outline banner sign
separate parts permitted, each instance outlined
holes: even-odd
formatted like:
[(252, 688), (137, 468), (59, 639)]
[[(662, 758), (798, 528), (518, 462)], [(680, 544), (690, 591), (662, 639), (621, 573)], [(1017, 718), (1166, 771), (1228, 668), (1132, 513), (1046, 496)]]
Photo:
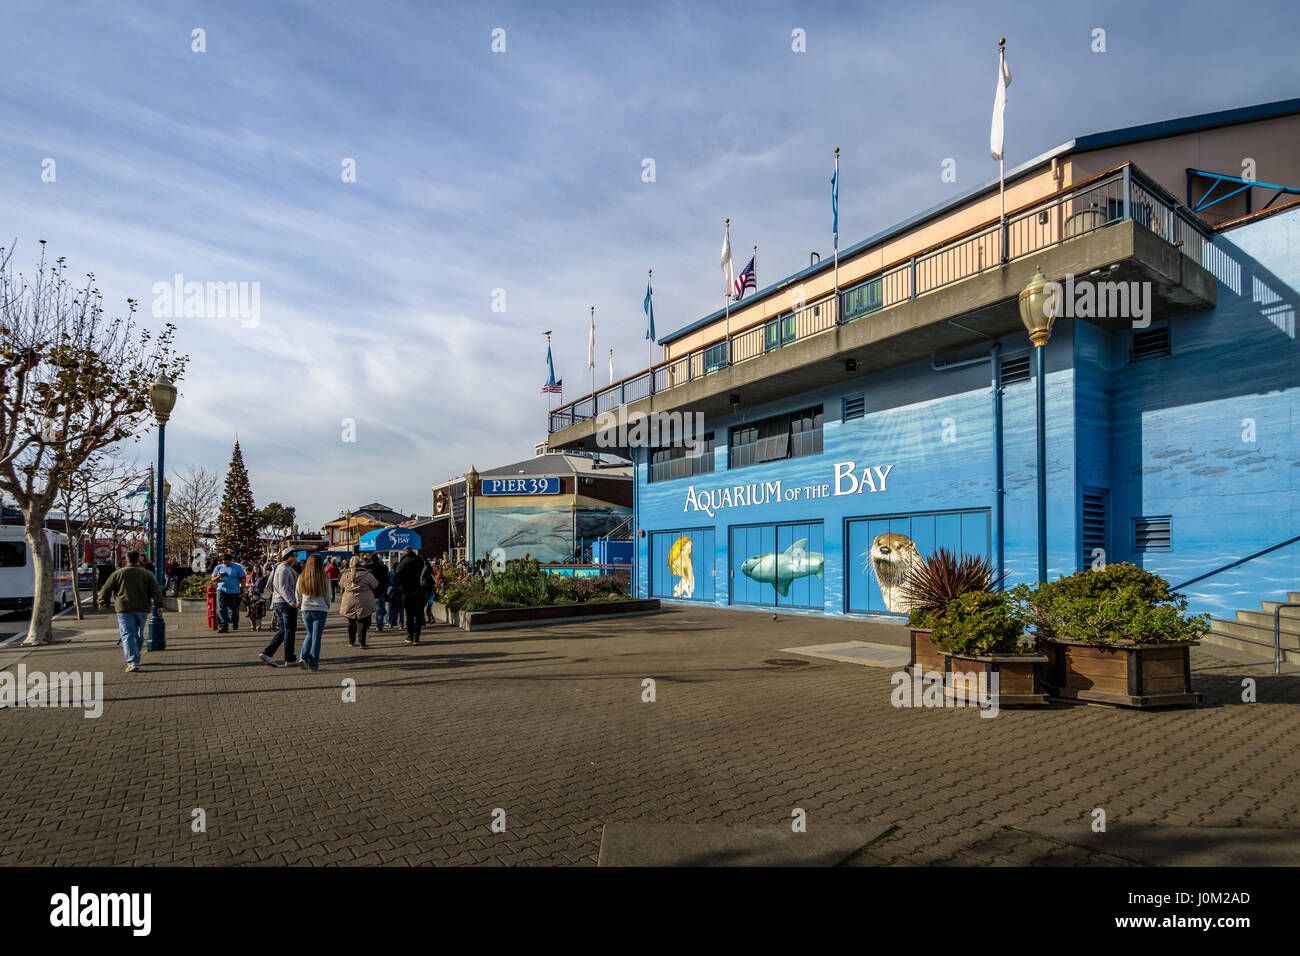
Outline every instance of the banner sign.
[(519, 478), (483, 478), (481, 484), (481, 493), (486, 496), (529, 495), (555, 495), (560, 493), (560, 481), (559, 477), (533, 478), (517, 477)]

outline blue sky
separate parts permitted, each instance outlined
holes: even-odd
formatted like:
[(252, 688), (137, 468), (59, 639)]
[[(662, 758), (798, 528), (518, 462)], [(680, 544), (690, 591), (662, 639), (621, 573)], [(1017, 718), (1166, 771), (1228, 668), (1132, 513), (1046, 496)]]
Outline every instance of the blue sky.
[[(180, 273), (190, 282), (260, 282), (258, 325), (218, 317), (180, 318), (179, 345), (193, 357), (168, 434), (169, 476), (190, 464), (223, 472), (238, 433), (257, 501), (296, 504), (305, 527), (372, 500), (428, 514), (430, 486), (474, 464), (483, 469), (527, 457), (545, 432), (545, 329), (550, 329), (567, 400), (585, 392), (588, 306), (597, 307), (597, 384), (607, 383), (609, 346), (620, 378), (646, 366), (642, 304), (647, 268), (655, 269), (657, 331), (665, 334), (721, 307), (718, 251), (728, 215), (739, 266), (757, 243), (760, 288), (808, 264), (810, 251), (830, 252), (829, 180), (834, 146), (841, 147), (841, 247), (997, 176), (987, 151), (999, 35), (1008, 37), (1007, 165), (1013, 166), (1081, 133), (1297, 96), (1294, 28), (1287, 4), (1235, 4), (1226, 30), (1222, 4), (1099, 3), (1056, 11), (1035, 3), (472, 4), (388, 3), (8, 3), (0, 39), (5, 85), (0, 140), (0, 244), (17, 240), (17, 262), (29, 267), (43, 239), (78, 272), (93, 271), (112, 308), (136, 297), (150, 326), (153, 286)], [(941, 182), (941, 162), (956, 159), (957, 183)], [(1093, 28), (1106, 29), (1106, 53), (1091, 52)], [(206, 53), (191, 51), (193, 29), (206, 31)], [(794, 29), (806, 31), (806, 53), (791, 51)], [(505, 29), (506, 52), (491, 52), (495, 28)], [(343, 418), (356, 421), (356, 442), (343, 442)], [(643, 159), (655, 160), (655, 182), (642, 182)], [(493, 289), (505, 289), (505, 312), (492, 311)], [(56, 181), (41, 181), (44, 159), (55, 160)], [(356, 182), (340, 176), (346, 158), (356, 160)]]

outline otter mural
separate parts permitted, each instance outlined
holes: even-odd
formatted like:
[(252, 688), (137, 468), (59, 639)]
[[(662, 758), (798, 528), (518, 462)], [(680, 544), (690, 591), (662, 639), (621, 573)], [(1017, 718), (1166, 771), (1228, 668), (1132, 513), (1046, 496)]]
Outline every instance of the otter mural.
[(879, 534), (874, 538), (871, 548), (862, 556), (875, 575), (887, 610), (892, 613), (906, 613), (909, 608), (901, 593), (902, 584), (911, 568), (922, 560), (917, 546), (908, 535), (893, 532)]

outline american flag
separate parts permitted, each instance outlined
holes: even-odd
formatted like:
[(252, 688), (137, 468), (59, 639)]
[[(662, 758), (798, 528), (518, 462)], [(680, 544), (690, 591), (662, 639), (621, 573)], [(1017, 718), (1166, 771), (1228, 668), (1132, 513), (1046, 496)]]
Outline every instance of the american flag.
[(741, 299), (746, 289), (756, 290), (755, 257), (751, 257), (751, 259), (740, 275), (736, 277), (734, 284), (735, 292), (733, 297), (737, 300)]
[(551, 383), (544, 384), (541, 389), (542, 393), (562, 393), (562, 379)]

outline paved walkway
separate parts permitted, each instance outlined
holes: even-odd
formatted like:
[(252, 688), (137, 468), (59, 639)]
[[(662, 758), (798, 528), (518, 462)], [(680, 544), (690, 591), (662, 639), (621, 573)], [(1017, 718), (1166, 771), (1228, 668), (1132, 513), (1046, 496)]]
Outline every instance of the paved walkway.
[[(906, 632), (894, 625), (673, 606), (657, 616), (471, 635), (445, 626), (426, 630), (427, 647), (406, 647), (397, 633), (375, 635), (369, 652), (350, 650), (338, 619), (331, 616), (319, 673), (269, 668), (255, 659), (267, 634), (213, 635), (199, 616), (170, 614), (169, 650), (148, 655), (139, 674), (125, 674), (111, 613), (58, 621), (61, 644), (37, 650), (0, 649), (0, 669), (104, 671), (106, 704), (99, 720), (65, 709), (0, 709), (0, 864), (595, 864), (605, 823), (784, 825), (802, 807), (809, 825), (889, 824), (895, 827), (852, 859), (855, 864), (1105, 865), (1127, 863), (1121, 825), (1300, 828), (1300, 680), (1194, 652), (1195, 682), (1206, 703), (1193, 711), (1137, 712), (1073, 704), (982, 719), (974, 711), (894, 709), (888, 670), (823, 660), (796, 666), (769, 665), (781, 648), (855, 640), (903, 643)], [(1106, 810), (1115, 838), (1090, 837), (1093, 808)], [(1241, 680), (1256, 676), (1260, 703), (1241, 704)], [(642, 702), (644, 678), (655, 679), (657, 702)], [(356, 681), (356, 703), (342, 702), (344, 680)], [(191, 830), (198, 808), (206, 813), (206, 833)], [(505, 833), (491, 829), (497, 808), (505, 813)]]

